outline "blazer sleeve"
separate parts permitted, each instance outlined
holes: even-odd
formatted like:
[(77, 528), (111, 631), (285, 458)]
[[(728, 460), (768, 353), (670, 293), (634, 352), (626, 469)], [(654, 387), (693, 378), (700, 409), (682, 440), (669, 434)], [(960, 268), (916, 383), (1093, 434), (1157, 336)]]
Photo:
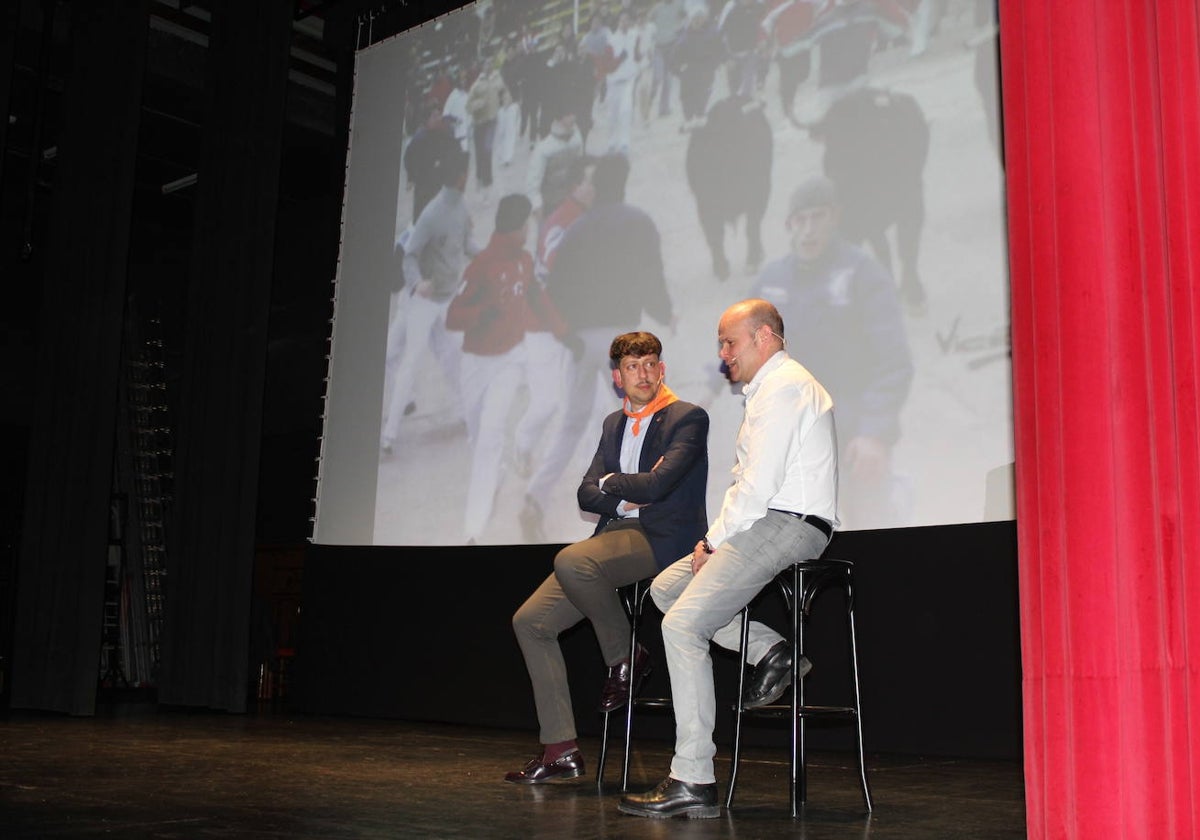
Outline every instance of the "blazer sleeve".
[(603, 494), (613, 499), (613, 510), (620, 499), (639, 504), (647, 504), (663, 500), (675, 489), (698, 461), (706, 458), (709, 417), (704, 410), (695, 405), (668, 430), (661, 462), (657, 467), (647, 472), (614, 474), (605, 481)]
[(609, 437), (618, 433), (615, 415), (610, 415), (604, 422), (601, 438), (591, 463), (582, 480), (577, 492), (578, 505), (584, 511), (610, 517), (617, 517), (617, 507), (623, 497), (611, 495), (599, 489), (599, 480), (610, 471), (605, 468), (604, 450)]

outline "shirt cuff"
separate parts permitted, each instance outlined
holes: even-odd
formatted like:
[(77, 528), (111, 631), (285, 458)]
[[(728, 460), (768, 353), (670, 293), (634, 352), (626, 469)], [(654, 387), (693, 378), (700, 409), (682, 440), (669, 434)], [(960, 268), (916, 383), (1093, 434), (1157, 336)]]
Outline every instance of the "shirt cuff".
[(715, 526), (705, 533), (703, 538), (714, 550), (724, 542), (724, 529), (716, 528)]

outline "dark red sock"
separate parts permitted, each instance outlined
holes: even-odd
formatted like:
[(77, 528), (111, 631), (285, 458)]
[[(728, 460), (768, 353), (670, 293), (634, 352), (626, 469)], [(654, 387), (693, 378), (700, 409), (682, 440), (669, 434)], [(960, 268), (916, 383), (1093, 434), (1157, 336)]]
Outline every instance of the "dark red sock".
[(571, 740), (544, 745), (542, 761), (547, 764), (552, 763), (564, 755), (577, 750), (577, 742), (572, 738)]

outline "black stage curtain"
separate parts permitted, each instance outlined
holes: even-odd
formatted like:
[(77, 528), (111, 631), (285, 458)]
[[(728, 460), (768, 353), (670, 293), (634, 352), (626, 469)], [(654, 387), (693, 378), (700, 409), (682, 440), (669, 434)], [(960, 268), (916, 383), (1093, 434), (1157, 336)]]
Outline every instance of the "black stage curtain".
[(14, 645), (12, 706), (81, 714), (93, 714), (97, 688), (117, 391), (135, 163), (147, 35), (146, 2), (99, 0), (71, 5), (70, 69), (63, 100), (63, 124), (60, 132), (39, 337), (38, 382), (30, 444), (24, 528), (18, 571), (18, 602)]
[(4, 119), (0, 120), (0, 184), (3, 179), (7, 149), (8, 116), (11, 111), (10, 102), (16, 43), (16, 35), (19, 23), (21, 0), (17, 0), (0, 7), (0, 115), (4, 115)]
[(168, 539), (169, 553), (159, 702), (244, 712), (247, 695), (247, 660), (257, 487), (269, 306), (291, 30), (291, 0), (217, 0), (213, 4), (206, 87), (207, 109), (200, 162), (177, 441), (175, 504)]

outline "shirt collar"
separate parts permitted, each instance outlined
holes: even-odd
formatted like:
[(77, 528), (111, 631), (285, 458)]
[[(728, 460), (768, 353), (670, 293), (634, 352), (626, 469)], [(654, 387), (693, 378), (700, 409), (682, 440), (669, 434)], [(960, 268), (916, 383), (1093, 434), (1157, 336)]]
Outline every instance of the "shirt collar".
[(748, 398), (752, 396), (758, 390), (766, 376), (783, 364), (789, 357), (785, 350), (781, 349), (771, 356), (760, 368), (750, 382), (743, 386), (743, 394)]

